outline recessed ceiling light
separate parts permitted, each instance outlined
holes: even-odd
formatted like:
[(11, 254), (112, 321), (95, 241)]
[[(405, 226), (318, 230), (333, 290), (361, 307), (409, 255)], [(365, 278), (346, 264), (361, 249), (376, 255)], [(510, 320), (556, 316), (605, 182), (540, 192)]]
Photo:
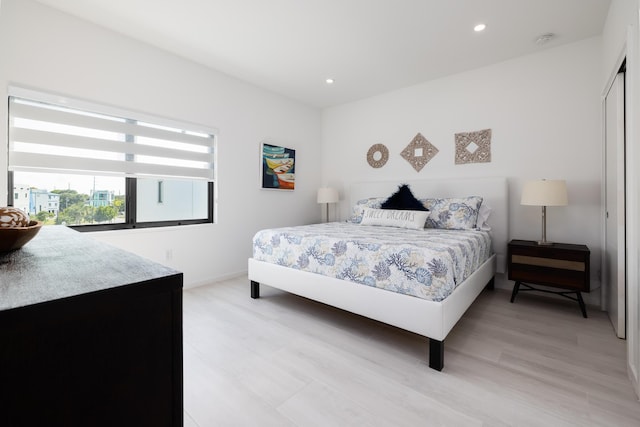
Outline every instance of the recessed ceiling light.
[(486, 29), (486, 25), (481, 23), (482, 24), (478, 24), (474, 27), (474, 31), (479, 32), (480, 32)]
[(334, 79), (330, 78), (328, 78), (325, 80), (326, 84), (330, 85), (334, 83), (335, 82)]

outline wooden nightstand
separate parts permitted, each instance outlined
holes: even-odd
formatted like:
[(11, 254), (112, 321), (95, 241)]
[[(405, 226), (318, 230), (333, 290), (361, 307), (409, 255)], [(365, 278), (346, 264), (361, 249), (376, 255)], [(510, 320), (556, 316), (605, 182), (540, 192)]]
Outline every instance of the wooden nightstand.
[[(508, 278), (515, 281), (511, 299), (512, 304), (519, 291), (537, 291), (557, 294), (578, 302), (583, 315), (586, 319), (587, 313), (581, 292), (590, 292), (590, 251), (587, 246), (583, 245), (556, 243), (547, 246), (539, 245), (535, 241), (513, 240), (508, 244)], [(534, 284), (563, 289), (563, 291), (554, 291), (532, 287), (530, 284)], [(522, 285), (526, 289), (520, 289)]]

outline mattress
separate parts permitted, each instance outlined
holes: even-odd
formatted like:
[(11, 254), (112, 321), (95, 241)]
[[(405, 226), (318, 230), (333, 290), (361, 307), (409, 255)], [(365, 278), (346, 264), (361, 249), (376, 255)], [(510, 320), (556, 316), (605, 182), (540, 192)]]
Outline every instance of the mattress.
[(371, 226), (344, 222), (328, 223), (260, 230), (253, 238), (253, 258), (257, 260), (349, 281), (433, 301), (442, 301), (461, 283), (491, 256), (491, 240), (489, 232), (474, 230), (423, 229), (415, 230), (392, 227)]

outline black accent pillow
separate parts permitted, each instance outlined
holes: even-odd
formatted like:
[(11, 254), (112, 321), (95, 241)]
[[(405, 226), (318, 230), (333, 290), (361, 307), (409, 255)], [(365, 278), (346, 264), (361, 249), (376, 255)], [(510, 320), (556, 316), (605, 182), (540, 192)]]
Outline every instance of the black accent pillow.
[(402, 184), (395, 193), (390, 196), (386, 201), (381, 204), (381, 209), (409, 210), (424, 211), (429, 211), (419, 200), (415, 198), (407, 184)]

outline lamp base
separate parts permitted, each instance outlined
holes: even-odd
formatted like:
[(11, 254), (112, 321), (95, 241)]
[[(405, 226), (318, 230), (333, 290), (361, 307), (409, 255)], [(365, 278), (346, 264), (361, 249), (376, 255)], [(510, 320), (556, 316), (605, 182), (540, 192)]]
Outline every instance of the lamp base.
[(550, 242), (546, 240), (546, 206), (542, 206), (542, 238), (536, 243), (540, 246), (549, 246), (553, 245), (553, 242)]

